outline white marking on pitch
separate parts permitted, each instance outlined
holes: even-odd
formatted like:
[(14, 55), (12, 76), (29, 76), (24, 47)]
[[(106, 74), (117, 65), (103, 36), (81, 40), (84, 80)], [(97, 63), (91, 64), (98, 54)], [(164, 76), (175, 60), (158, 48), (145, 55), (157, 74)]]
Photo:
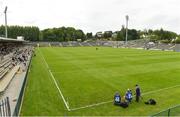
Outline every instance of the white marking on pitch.
[(43, 55), (43, 52), (42, 54), (39, 48), (38, 48), (44, 61), (49, 72), (55, 84), (56, 88), (57, 88), (59, 93), (62, 98), (65, 105), (68, 111), (70, 111), (70, 109), (67, 102), (64, 97), (64, 96), (58, 85), (56, 80), (55, 80), (54, 76), (51, 71), (48, 64), (45, 59)]
[(112, 100), (110, 101), (102, 102), (98, 103), (85, 106), (71, 109), (69, 110), (73, 111), (81, 109), (93, 107), (105, 104), (114, 102)]

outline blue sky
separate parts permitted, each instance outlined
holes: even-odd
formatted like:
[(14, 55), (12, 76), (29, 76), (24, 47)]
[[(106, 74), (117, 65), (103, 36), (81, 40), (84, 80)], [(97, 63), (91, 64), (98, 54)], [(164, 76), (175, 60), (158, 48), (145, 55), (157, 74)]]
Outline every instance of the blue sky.
[(37, 26), (41, 29), (48, 28), (66, 26), (70, 26), (84, 30), (86, 32), (93, 32), (111, 30), (115, 31), (121, 29), (121, 26), (125, 24), (125, 15), (129, 15), (130, 18), (129, 25), (130, 28), (141, 29), (141, 30), (146, 29), (157, 29), (162, 28), (180, 33), (180, 16), (178, 13), (180, 10), (180, 0), (0, 0), (0, 24), (4, 24), (4, 16), (3, 11), (6, 5), (8, 6), (8, 25), (20, 25)]

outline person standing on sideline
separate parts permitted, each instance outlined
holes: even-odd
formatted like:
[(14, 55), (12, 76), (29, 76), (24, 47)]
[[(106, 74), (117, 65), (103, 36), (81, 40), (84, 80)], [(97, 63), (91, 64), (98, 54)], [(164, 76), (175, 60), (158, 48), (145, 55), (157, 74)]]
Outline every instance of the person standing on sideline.
[(139, 99), (141, 95), (140, 87), (136, 84), (136, 102), (139, 102)]

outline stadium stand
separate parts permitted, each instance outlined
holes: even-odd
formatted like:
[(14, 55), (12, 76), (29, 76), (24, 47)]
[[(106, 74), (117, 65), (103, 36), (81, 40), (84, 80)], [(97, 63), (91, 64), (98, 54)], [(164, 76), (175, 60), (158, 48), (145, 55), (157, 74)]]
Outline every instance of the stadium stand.
[(63, 47), (68, 47), (69, 45), (69, 43), (67, 42), (62, 42)]
[(21, 67), (18, 65), (14, 67), (13, 66), (12, 70), (10, 70), (6, 76), (0, 81), (0, 92), (6, 91), (5, 90), (14, 76), (19, 69)]
[[(84, 47), (82, 46), (87, 47), (85, 46), (90, 47), (102, 46), (106, 47), (123, 48), (135, 48), (139, 49), (154, 50), (171, 51), (180, 51), (180, 47), (179, 44), (169, 44), (159, 43), (149, 44), (152, 43), (147, 40), (140, 39), (138, 40), (132, 40), (127, 42), (127, 44), (126, 45), (124, 41), (99, 41), (101, 40), (93, 41), (94, 40), (90, 41), (79, 42), (77, 41), (61, 42), (38, 42), (39, 46), (42, 47), (49, 47), (49, 45), (53, 46), (54, 47)], [(37, 42), (33, 43), (30, 43), (30, 45), (37, 46)]]
[[(32, 44), (23, 43), (26, 42), (21, 40), (21, 41), (15, 39), (11, 39), (1, 38), (0, 36), (0, 100), (3, 100), (8, 99), (7, 103), (8, 102), (10, 107), (6, 108), (7, 104), (1, 103), (0, 114), (0, 116), (17, 116), (19, 111), (20, 106), (23, 94), (23, 92), (25, 85), (27, 72), (29, 68), (29, 64), (31, 60), (31, 57), (34, 51), (32, 46), (30, 45)], [(9, 114), (5, 113), (7, 114), (1, 113), (2, 112), (8, 112)], [(56, 44), (52, 45), (55, 46), (56, 46)], [(47, 43), (43, 44), (46, 45)], [(18, 101), (13, 101), (16, 100)]]
[(12, 44), (8, 45), (9, 44), (2, 45), (1, 43), (0, 51), (1, 55), (0, 53), (1, 58), (0, 63), (0, 93), (4, 91), (5, 91), (6, 88), (9, 84), (15, 74), (18, 70), (19, 68), (19, 64), (24, 63), (22, 64), (27, 64), (24, 62), (26, 62), (28, 54), (30, 54), (28, 48), (28, 47), (21, 46), (19, 45), (13, 46)]
[(57, 47), (61, 46), (59, 42), (53, 42), (52, 41), (51, 46)]
[(87, 43), (89, 42), (81, 42), (81, 45), (84, 46), (91, 46)]

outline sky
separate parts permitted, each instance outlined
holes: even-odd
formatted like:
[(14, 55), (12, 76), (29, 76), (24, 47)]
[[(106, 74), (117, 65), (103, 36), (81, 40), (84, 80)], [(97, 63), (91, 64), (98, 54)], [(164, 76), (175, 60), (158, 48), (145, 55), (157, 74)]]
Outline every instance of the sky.
[(179, 13), (180, 9), (179, 4), (180, 6), (180, 0), (0, 0), (0, 25), (4, 23), (4, 10), (5, 6), (8, 6), (8, 10), (7, 14), (8, 20), (8, 25), (36, 26), (38, 26), (41, 30), (47, 28), (60, 27), (64, 26), (69, 27), (74, 27), (77, 29), (81, 29), (85, 32), (92, 32), (94, 33), (100, 31), (108, 31), (110, 30), (115, 31), (120, 30), (125, 23), (125, 16), (129, 14), (129, 28), (133, 29), (132, 28), (140, 30), (149, 29), (158, 29), (162, 28), (168, 30), (173, 31), (180, 34), (180, 15)]

